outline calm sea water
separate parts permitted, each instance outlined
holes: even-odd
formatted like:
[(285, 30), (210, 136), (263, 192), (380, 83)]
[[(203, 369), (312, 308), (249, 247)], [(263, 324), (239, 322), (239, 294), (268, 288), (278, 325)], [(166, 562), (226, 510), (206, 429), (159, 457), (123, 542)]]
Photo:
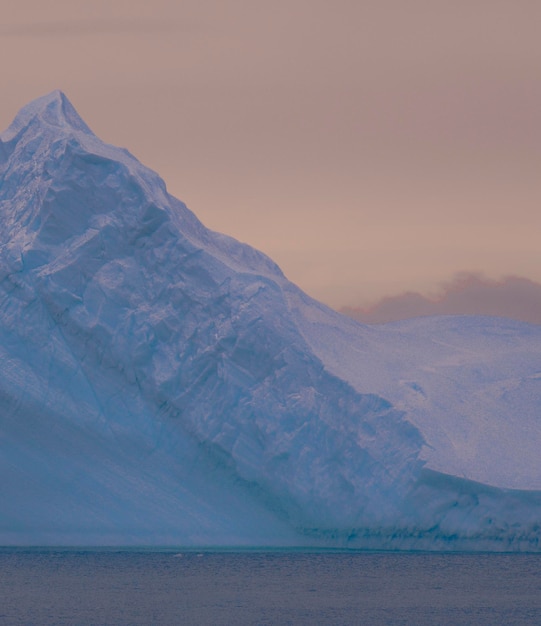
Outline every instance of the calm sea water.
[(434, 625), (461, 624), (484, 625), (541, 624), (541, 555), (386, 553), (235, 552), (151, 552), (147, 551), (4, 549), (0, 551), (0, 623), (8, 625), (158, 625), (293, 624)]

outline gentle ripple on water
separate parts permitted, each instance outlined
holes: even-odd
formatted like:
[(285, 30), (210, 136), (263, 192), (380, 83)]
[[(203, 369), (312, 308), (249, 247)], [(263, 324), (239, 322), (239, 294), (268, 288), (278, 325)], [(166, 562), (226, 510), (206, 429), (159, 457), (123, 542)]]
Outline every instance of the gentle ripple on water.
[(0, 623), (8, 625), (173, 625), (316, 624), (454, 625), (467, 624), (484, 625), (541, 624), (541, 555), (477, 554), (276, 552), (153, 552), (147, 551), (2, 549), (0, 553)]

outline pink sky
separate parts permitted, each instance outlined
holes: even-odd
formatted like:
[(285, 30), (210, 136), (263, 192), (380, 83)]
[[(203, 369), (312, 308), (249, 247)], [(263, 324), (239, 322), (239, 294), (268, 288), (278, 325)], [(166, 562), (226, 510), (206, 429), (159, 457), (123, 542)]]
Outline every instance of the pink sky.
[(248, 0), (121, 1), (21, 0), (2, 12), (0, 27), (1, 78), (0, 124), (4, 129), (23, 104), (58, 87), (64, 91), (93, 130), (104, 140), (124, 146), (164, 177), (171, 192), (185, 201), (207, 226), (234, 236), (270, 254), (290, 278), (314, 296), (334, 306), (365, 306), (383, 296), (406, 291), (429, 292), (459, 271), (479, 271), (491, 279), (513, 274), (541, 282), (541, 185), (539, 177), (541, 162), (541, 3), (536, 0), (408, 0), (275, 0), (271, 3)]

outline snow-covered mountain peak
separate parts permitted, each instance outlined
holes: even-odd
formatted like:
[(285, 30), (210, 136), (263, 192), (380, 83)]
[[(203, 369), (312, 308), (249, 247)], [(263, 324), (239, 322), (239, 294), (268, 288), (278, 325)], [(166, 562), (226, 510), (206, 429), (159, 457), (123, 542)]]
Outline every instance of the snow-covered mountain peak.
[(49, 132), (53, 128), (61, 129), (65, 132), (76, 131), (92, 134), (91, 130), (79, 115), (65, 94), (59, 89), (34, 100), (22, 108), (9, 128), (1, 135), (2, 141), (7, 142), (31, 125), (35, 130), (39, 129), (43, 132)]
[(104, 161), (115, 162), (120, 166), (142, 179), (152, 179), (152, 187), (160, 188), (165, 192), (165, 185), (158, 175), (143, 166), (126, 150), (103, 142), (92, 132), (63, 92), (56, 90), (29, 103), (20, 110), (7, 130), (0, 134), (0, 174), (6, 171), (6, 176), (20, 179), (29, 176), (42, 187), (53, 179), (58, 180), (61, 173), (69, 177), (74, 164), (70, 161), (66, 162), (65, 155), (88, 155), (88, 159), (94, 161), (94, 165), (103, 165)]
[(143, 165), (126, 150), (103, 142), (92, 132), (63, 93), (55, 91), (26, 105), (17, 115), (10, 127), (0, 135), (0, 255), (9, 253), (17, 266), (22, 258), (32, 267), (65, 254), (77, 242), (100, 239), (106, 240), (111, 248), (122, 247), (129, 241), (152, 238), (158, 227), (170, 227), (193, 247), (207, 251), (217, 260), (231, 268), (283, 280), (283, 275), (277, 265), (263, 254), (247, 246), (241, 246), (229, 237), (207, 230), (183, 203), (168, 194), (164, 182), (159, 175)]
[[(78, 239), (93, 237), (108, 226), (110, 242), (114, 230), (118, 239), (130, 236), (129, 227), (149, 230), (145, 215), (159, 215), (163, 222), (172, 199), (168, 196), (163, 180), (156, 174), (143, 166), (126, 150), (104, 143), (94, 135), (62, 91), (55, 91), (33, 101), (20, 111), (11, 125), (0, 137), (0, 244), (16, 259), (23, 259), (33, 268), (65, 252), (65, 246)], [(187, 237), (197, 231), (197, 220), (182, 203), (176, 201), (176, 219), (184, 219)]]

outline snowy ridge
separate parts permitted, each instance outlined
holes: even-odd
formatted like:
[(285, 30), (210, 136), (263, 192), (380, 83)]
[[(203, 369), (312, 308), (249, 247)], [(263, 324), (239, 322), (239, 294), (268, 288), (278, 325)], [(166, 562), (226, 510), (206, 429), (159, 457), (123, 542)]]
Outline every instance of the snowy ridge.
[[(525, 430), (539, 424), (541, 328), (518, 324), (510, 333), (502, 321), (442, 321), (374, 328), (362, 326), (327, 309), (295, 288), (268, 257), (230, 238), (207, 230), (182, 203), (168, 195), (163, 181), (124, 150), (100, 142), (61, 92), (54, 92), (27, 105), (0, 139), (0, 465), (3, 475), (0, 543), (122, 543), (216, 545), (301, 545), (310, 543), (393, 548), (539, 549), (540, 492), (508, 489), (505, 472), (488, 482), (470, 457), (445, 443), (458, 434), (449, 425), (459, 404), (466, 423), (469, 403), (487, 421), (492, 411), (516, 426), (526, 414)], [(480, 387), (448, 375), (465, 367), (460, 342), (471, 344), (472, 338), (485, 337), (472, 367), (482, 370)], [(526, 454), (518, 487), (541, 488), (537, 467)], [(433, 346), (454, 339), (444, 355)], [(500, 362), (512, 351), (514, 358), (505, 371)], [(517, 402), (522, 414), (506, 414)], [(511, 374), (520, 380), (509, 389)], [(519, 453), (506, 449), (510, 460)], [(486, 332), (495, 324), (492, 340)]]

